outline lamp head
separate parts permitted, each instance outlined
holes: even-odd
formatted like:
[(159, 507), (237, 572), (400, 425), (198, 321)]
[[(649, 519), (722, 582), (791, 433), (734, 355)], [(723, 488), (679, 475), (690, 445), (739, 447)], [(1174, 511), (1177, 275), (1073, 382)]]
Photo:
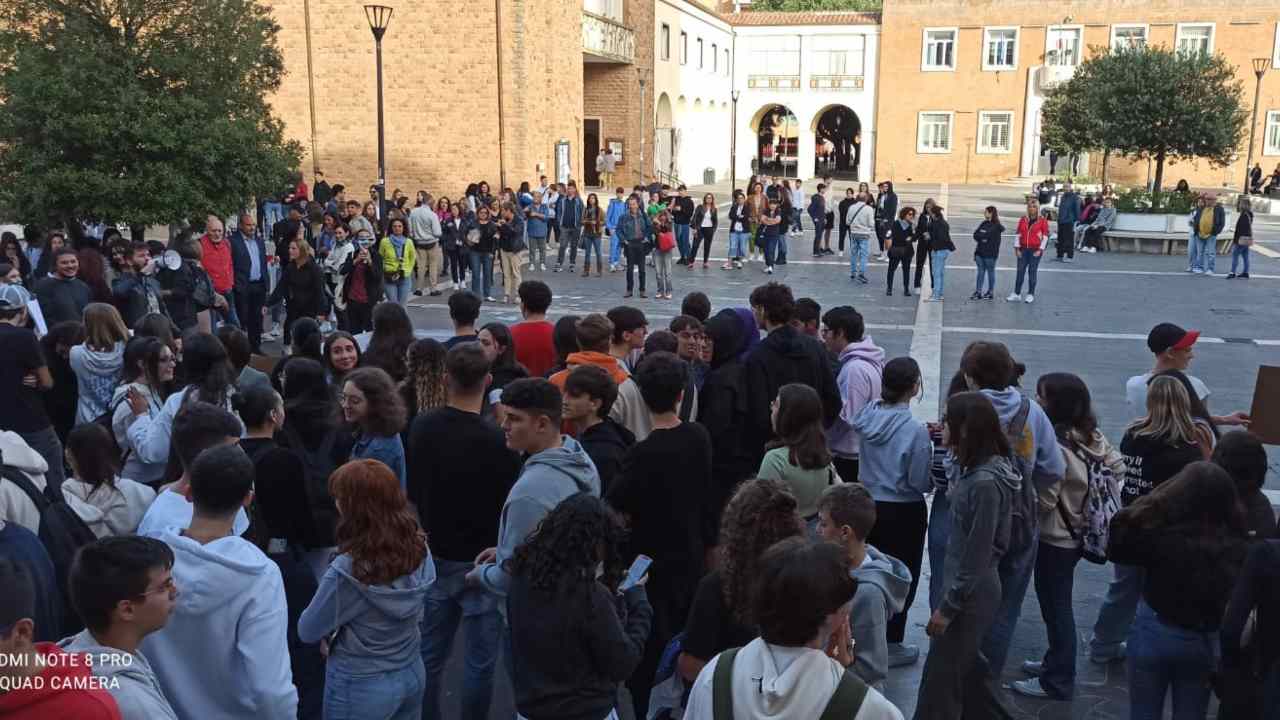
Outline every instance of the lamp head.
[(1257, 58), (1253, 58), (1252, 63), (1253, 69), (1256, 75), (1260, 77), (1269, 69), (1270, 63), (1270, 59), (1265, 57), (1261, 57)]
[(387, 30), (388, 25), (393, 12), (393, 8), (381, 5), (365, 5), (364, 10), (371, 30), (376, 40), (380, 41)]

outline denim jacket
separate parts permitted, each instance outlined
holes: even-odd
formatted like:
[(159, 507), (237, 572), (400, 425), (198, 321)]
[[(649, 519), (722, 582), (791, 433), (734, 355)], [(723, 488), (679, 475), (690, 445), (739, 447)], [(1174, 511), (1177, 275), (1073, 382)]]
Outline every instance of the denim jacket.
[[(548, 234), (548, 225), (547, 218), (552, 212), (550, 207), (544, 203), (530, 206), (526, 224), (528, 236), (535, 238), (545, 238)], [(534, 213), (543, 216), (535, 218)]]

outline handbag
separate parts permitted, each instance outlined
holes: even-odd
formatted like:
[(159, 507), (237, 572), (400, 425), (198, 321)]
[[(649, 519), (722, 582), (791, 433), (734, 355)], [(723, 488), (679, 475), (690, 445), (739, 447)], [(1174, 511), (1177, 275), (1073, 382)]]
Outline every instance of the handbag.
[(478, 229), (472, 228), (466, 232), (465, 239), (465, 244), (468, 246), (474, 246), (478, 245), (481, 237), (481, 233)]
[(675, 245), (674, 234), (670, 231), (664, 231), (657, 234), (657, 249), (661, 252), (669, 252), (674, 249)]
[(901, 261), (911, 258), (913, 254), (911, 246), (907, 245), (894, 245), (889, 248), (888, 253), (889, 257)]
[(1253, 242), (1253, 238), (1250, 236), (1242, 236), (1236, 239), (1236, 244), (1242, 247), (1248, 247), (1252, 246)]

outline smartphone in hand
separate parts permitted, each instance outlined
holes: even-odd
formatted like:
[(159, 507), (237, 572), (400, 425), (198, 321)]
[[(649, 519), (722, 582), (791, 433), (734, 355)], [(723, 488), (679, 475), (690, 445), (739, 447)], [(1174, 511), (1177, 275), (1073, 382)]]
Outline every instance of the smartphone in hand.
[(647, 575), (648, 570), (652, 563), (652, 558), (642, 554), (636, 557), (623, 580), (619, 586), (619, 592), (623, 592), (630, 589), (640, 583)]

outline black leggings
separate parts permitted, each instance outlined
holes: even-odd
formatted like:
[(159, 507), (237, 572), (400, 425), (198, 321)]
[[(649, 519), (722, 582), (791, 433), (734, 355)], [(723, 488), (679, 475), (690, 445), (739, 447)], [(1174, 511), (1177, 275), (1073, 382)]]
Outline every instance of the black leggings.
[(877, 521), (867, 538), (867, 542), (883, 552), (902, 561), (909, 569), (912, 577), (903, 611), (896, 614), (888, 621), (886, 628), (887, 642), (900, 644), (904, 640), (908, 609), (910, 608), (917, 590), (926, 537), (928, 512), (925, 502), (886, 502), (876, 501)]
[(907, 253), (904, 258), (899, 259), (893, 255), (893, 248), (890, 251), (887, 280), (887, 287), (891, 290), (893, 286), (893, 278), (898, 265), (901, 264), (904, 290), (910, 290), (911, 248), (906, 247)]
[(464, 250), (460, 247), (453, 247), (455, 248), (446, 249), (444, 253), (449, 269), (451, 280), (455, 283), (461, 283), (465, 278), (466, 265), (463, 256)]
[(692, 250), (689, 256), (691, 262), (696, 259), (700, 243), (703, 251), (703, 264), (708, 263), (710, 249), (715, 231), (715, 227), (698, 227), (694, 237)]
[(927, 260), (930, 270), (932, 269), (931, 253), (929, 252), (927, 243), (922, 240), (916, 244), (915, 255), (916, 269), (914, 275), (914, 287), (918, 290), (921, 286), (922, 276)]

